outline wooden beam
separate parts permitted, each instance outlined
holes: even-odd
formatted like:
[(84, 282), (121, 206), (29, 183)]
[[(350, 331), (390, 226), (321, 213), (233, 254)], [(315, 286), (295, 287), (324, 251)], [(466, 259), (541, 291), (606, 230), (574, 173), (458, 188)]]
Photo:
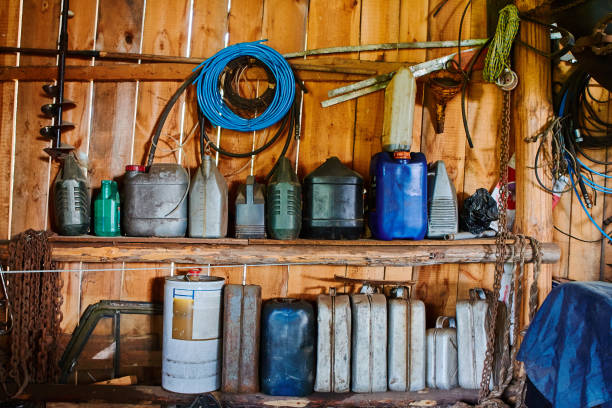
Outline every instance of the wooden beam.
[[(552, 218), (552, 196), (538, 186), (532, 167), (539, 143), (526, 143), (524, 138), (533, 137), (544, 129), (552, 113), (551, 101), (552, 97), (550, 60), (524, 47), (515, 47), (514, 58), (514, 67), (519, 79), (517, 88), (513, 91), (512, 126), (515, 136), (516, 166), (516, 232), (532, 236), (543, 242), (551, 242), (553, 237)], [(549, 29), (527, 21), (521, 21), (519, 38), (537, 49), (546, 51), (549, 47), (550, 39)], [(539, 298), (540, 304), (550, 291), (552, 283), (552, 267), (543, 266), (538, 280)], [(516, 3), (520, 11), (530, 10), (544, 2), (540, 0), (522, 0)]]
[[(364, 394), (346, 393), (314, 393), (305, 397), (288, 397), (270, 396), (262, 394), (228, 394), (214, 393), (224, 407), (274, 407), (282, 406), (305, 407), (390, 407), (427, 406), (446, 407), (458, 401), (474, 403), (478, 400), (478, 390), (470, 390), (457, 388), (450, 390), (439, 390), (435, 389), (417, 392), (391, 392)], [(117, 386), (32, 384), (26, 390), (25, 394), (19, 398), (42, 402), (87, 402), (133, 404), (188, 404), (194, 401), (197, 395), (171, 393), (157, 386)]]
[[(122, 238), (104, 239), (74, 237), (81, 240), (53, 239), (53, 260), (59, 262), (86, 262), (90, 263), (111, 262), (174, 262), (192, 264), (247, 264), (251, 265), (264, 264), (314, 264), (368, 266), (413, 266), (466, 263), (491, 263), (495, 261), (495, 245), (493, 240), (479, 240), (475, 243), (440, 241), (393, 241), (389, 242), (368, 240), (352, 241), (311, 241), (307, 240), (285, 241), (270, 240), (264, 243), (257, 241), (245, 245), (243, 240), (219, 240), (177, 239), (171, 240)], [(559, 247), (553, 243), (543, 243), (542, 249), (544, 263), (556, 263), (560, 256)], [(0, 258), (8, 256), (6, 244), (0, 247)], [(532, 252), (528, 249), (525, 255), (526, 262), (531, 262)], [(518, 261), (518, 253), (508, 260)], [(513, 252), (509, 245), (509, 254)]]
[[(67, 81), (180, 81), (188, 77), (196, 66), (196, 64), (158, 63), (145, 63), (143, 64), (111, 64), (91, 66), (87, 65), (72, 65), (67, 67), (65, 77)], [(365, 77), (393, 71), (402, 65), (413, 65), (413, 63), (403, 63), (371, 61), (348, 60), (339, 58), (329, 58), (321, 60), (301, 60), (290, 63), (295, 70), (299, 71), (298, 76), (302, 81), (353, 81), (360, 80)], [(20, 80), (25, 81), (43, 81), (56, 79), (57, 73), (57, 66), (0, 66), (0, 81)], [(247, 79), (265, 79), (263, 73), (254, 71), (247, 75)]]

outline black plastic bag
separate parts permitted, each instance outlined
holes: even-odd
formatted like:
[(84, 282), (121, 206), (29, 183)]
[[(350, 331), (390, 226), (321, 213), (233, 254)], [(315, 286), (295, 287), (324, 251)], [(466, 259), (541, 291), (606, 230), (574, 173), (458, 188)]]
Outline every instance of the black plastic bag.
[(489, 228), (491, 222), (499, 219), (499, 213), (496, 201), (492, 197), (487, 190), (483, 188), (479, 188), (475, 193), (464, 201), (460, 216), (460, 228), (471, 233), (476, 235), (480, 234)]

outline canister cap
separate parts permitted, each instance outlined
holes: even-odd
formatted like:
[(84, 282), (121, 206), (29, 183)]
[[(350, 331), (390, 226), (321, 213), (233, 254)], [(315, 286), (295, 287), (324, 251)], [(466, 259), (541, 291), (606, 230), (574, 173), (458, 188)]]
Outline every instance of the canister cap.
[(141, 165), (132, 164), (130, 165), (126, 165), (125, 170), (126, 171), (130, 171), (145, 172), (145, 166)]
[(395, 151), (393, 154), (393, 158), (396, 159), (410, 159), (410, 151)]

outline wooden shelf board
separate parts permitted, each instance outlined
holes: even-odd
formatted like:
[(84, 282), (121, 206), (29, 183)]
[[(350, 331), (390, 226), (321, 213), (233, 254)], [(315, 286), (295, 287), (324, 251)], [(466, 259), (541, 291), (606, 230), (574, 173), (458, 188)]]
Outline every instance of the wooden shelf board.
[[(427, 389), (419, 392), (390, 392), (366, 394), (346, 393), (342, 394), (326, 393), (315, 393), (305, 397), (283, 397), (260, 394), (233, 394), (215, 393), (216, 397), (221, 401), (224, 407), (277, 407), (281, 406), (304, 407), (388, 407), (429, 406), (444, 407), (459, 401), (475, 403), (478, 398), (478, 390), (471, 390), (457, 388), (450, 390)], [(88, 402), (134, 404), (190, 404), (197, 395), (171, 393), (158, 386), (125, 386), (103, 385), (75, 385), (31, 384), (21, 398), (32, 401), (84, 403)]]
[[(271, 240), (164, 238), (107, 237), (82, 236), (78, 237), (52, 236), (51, 240), (53, 248), (52, 257), (56, 262), (86, 262), (90, 263), (105, 262), (173, 262), (193, 264), (230, 264), (234, 265), (281, 264), (310, 264), (372, 266), (412, 266), (465, 263), (495, 263), (495, 240), (484, 239), (453, 241), (388, 241), (366, 240), (343, 241), (307, 240), (281, 241)], [(556, 263), (560, 257), (560, 249), (555, 243), (542, 243), (543, 263)], [(0, 247), (0, 259), (8, 259), (8, 246), (6, 240)], [(508, 245), (509, 260), (518, 261), (519, 257)], [(527, 262), (532, 261), (532, 250), (528, 248), (524, 256)]]

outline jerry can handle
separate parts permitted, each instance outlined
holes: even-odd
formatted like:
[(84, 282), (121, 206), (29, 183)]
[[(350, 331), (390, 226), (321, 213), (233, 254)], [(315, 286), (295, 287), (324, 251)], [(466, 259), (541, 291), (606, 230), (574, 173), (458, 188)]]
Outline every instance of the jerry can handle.
[(407, 300), (411, 298), (411, 287), (403, 285), (399, 285), (394, 287), (391, 289), (391, 297), (394, 298), (401, 299), (405, 299)]
[(445, 324), (449, 325), (446, 327), (451, 328), (456, 328), (456, 321), (454, 317), (446, 316), (439, 316), (436, 321), (435, 328), (445, 328)]
[(333, 296), (332, 297), (336, 296), (336, 293), (337, 291), (335, 287), (330, 287), (329, 290), (329, 296)]
[(379, 293), (379, 288), (372, 285), (368, 283), (364, 283), (364, 285), (360, 288), (359, 293), (362, 294), (372, 294)]
[(470, 300), (486, 300), (486, 294), (483, 288), (473, 288), (469, 290)]

